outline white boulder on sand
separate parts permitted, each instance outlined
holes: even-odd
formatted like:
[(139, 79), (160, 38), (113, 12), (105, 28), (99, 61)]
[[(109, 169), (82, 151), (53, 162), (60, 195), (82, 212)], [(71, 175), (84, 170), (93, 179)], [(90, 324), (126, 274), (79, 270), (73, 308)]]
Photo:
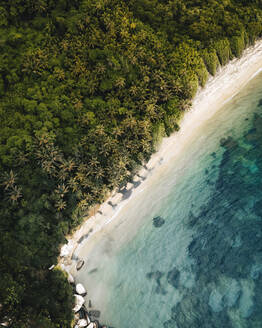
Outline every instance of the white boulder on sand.
[(87, 320), (83, 319), (80, 319), (77, 323), (79, 327), (86, 327), (88, 324)]
[(80, 295), (86, 294), (86, 291), (84, 287), (81, 283), (78, 283), (76, 286), (76, 292)]
[(74, 312), (78, 312), (81, 308), (84, 303), (85, 303), (85, 299), (81, 296), (76, 294), (74, 294), (75, 298), (75, 307), (73, 309)]
[(71, 240), (69, 242), (61, 247), (60, 254), (61, 257), (65, 257), (69, 256), (71, 252), (73, 249), (73, 244)]
[(69, 273), (68, 274), (68, 282), (74, 284), (74, 280), (73, 276)]
[(55, 266), (54, 264), (52, 265), (47, 269), (51, 271)]

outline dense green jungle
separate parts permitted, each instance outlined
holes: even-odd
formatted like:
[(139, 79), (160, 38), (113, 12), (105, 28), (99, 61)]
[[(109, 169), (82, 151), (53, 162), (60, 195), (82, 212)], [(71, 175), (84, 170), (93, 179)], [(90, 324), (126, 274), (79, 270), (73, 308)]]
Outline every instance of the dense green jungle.
[(61, 245), (66, 242), (65, 236), (80, 224), (84, 214), (96, 204), (101, 203), (111, 191), (124, 185), (157, 148), (162, 138), (179, 129), (179, 121), (184, 112), (190, 108), (191, 101), (199, 86), (204, 86), (209, 74), (214, 75), (219, 65), (224, 65), (234, 57), (240, 57), (245, 48), (253, 44), (262, 35), (262, 2), (257, 0), (35, 0), (0, 0), (0, 322), (7, 322), (9, 327), (19, 328), (36, 327), (46, 328), (71, 327), (72, 318), (73, 292), (64, 273), (57, 269), (47, 270), (52, 264), (56, 264)]

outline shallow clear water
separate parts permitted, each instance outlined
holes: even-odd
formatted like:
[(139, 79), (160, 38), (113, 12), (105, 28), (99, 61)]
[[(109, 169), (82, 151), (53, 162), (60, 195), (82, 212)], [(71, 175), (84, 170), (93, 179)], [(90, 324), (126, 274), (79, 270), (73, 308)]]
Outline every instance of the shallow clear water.
[[(90, 272), (86, 273), (85, 280), (89, 287), (91, 281), (97, 290), (104, 295), (104, 301), (96, 301), (96, 306), (102, 310), (102, 321), (108, 325), (118, 328), (149, 327), (179, 328), (206, 327), (262, 327), (262, 126), (262, 75), (260, 74), (249, 83), (242, 92), (236, 96), (200, 128), (198, 137), (185, 148), (182, 156), (166, 169), (147, 196), (137, 200), (135, 208), (130, 209), (129, 217), (137, 217), (132, 230), (137, 231), (128, 236), (128, 226), (119, 227), (106, 239), (104, 249), (105, 258), (101, 259), (101, 248), (95, 264), (90, 262)], [(120, 238), (124, 240), (119, 248), (110, 247)]]

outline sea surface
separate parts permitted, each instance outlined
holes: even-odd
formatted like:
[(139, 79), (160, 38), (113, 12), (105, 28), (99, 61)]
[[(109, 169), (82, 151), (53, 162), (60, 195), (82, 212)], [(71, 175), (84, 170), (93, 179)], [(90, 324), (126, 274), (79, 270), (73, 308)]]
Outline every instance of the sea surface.
[(102, 311), (100, 321), (109, 326), (117, 328), (132, 328), (137, 327), (156, 328), (210, 328), (214, 327), (237, 328), (262, 328), (262, 74), (259, 74), (248, 83), (241, 92), (237, 94), (199, 128), (197, 133), (184, 148), (180, 157), (163, 167), (162, 175), (126, 211), (126, 217), (119, 221), (111, 233), (106, 234), (98, 249), (92, 249), (92, 258), (85, 259), (88, 269), (78, 274), (77, 279), (86, 283), (93, 307)]

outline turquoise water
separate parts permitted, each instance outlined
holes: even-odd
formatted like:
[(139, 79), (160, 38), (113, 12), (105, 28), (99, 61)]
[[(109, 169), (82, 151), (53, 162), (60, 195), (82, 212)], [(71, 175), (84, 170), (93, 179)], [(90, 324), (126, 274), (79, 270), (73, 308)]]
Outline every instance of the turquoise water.
[(106, 261), (102, 261), (95, 269), (90, 271), (90, 280), (97, 284), (101, 283), (106, 289), (106, 302), (102, 307), (102, 321), (107, 325), (118, 328), (149, 327), (179, 328), (206, 327), (262, 327), (262, 130), (262, 75), (260, 74), (249, 83), (242, 92), (236, 96), (208, 121), (201, 129), (201, 133), (185, 148), (182, 159), (167, 169), (161, 180), (156, 182), (151, 194), (137, 203), (136, 216), (142, 216), (137, 233), (116, 251), (110, 253)]

